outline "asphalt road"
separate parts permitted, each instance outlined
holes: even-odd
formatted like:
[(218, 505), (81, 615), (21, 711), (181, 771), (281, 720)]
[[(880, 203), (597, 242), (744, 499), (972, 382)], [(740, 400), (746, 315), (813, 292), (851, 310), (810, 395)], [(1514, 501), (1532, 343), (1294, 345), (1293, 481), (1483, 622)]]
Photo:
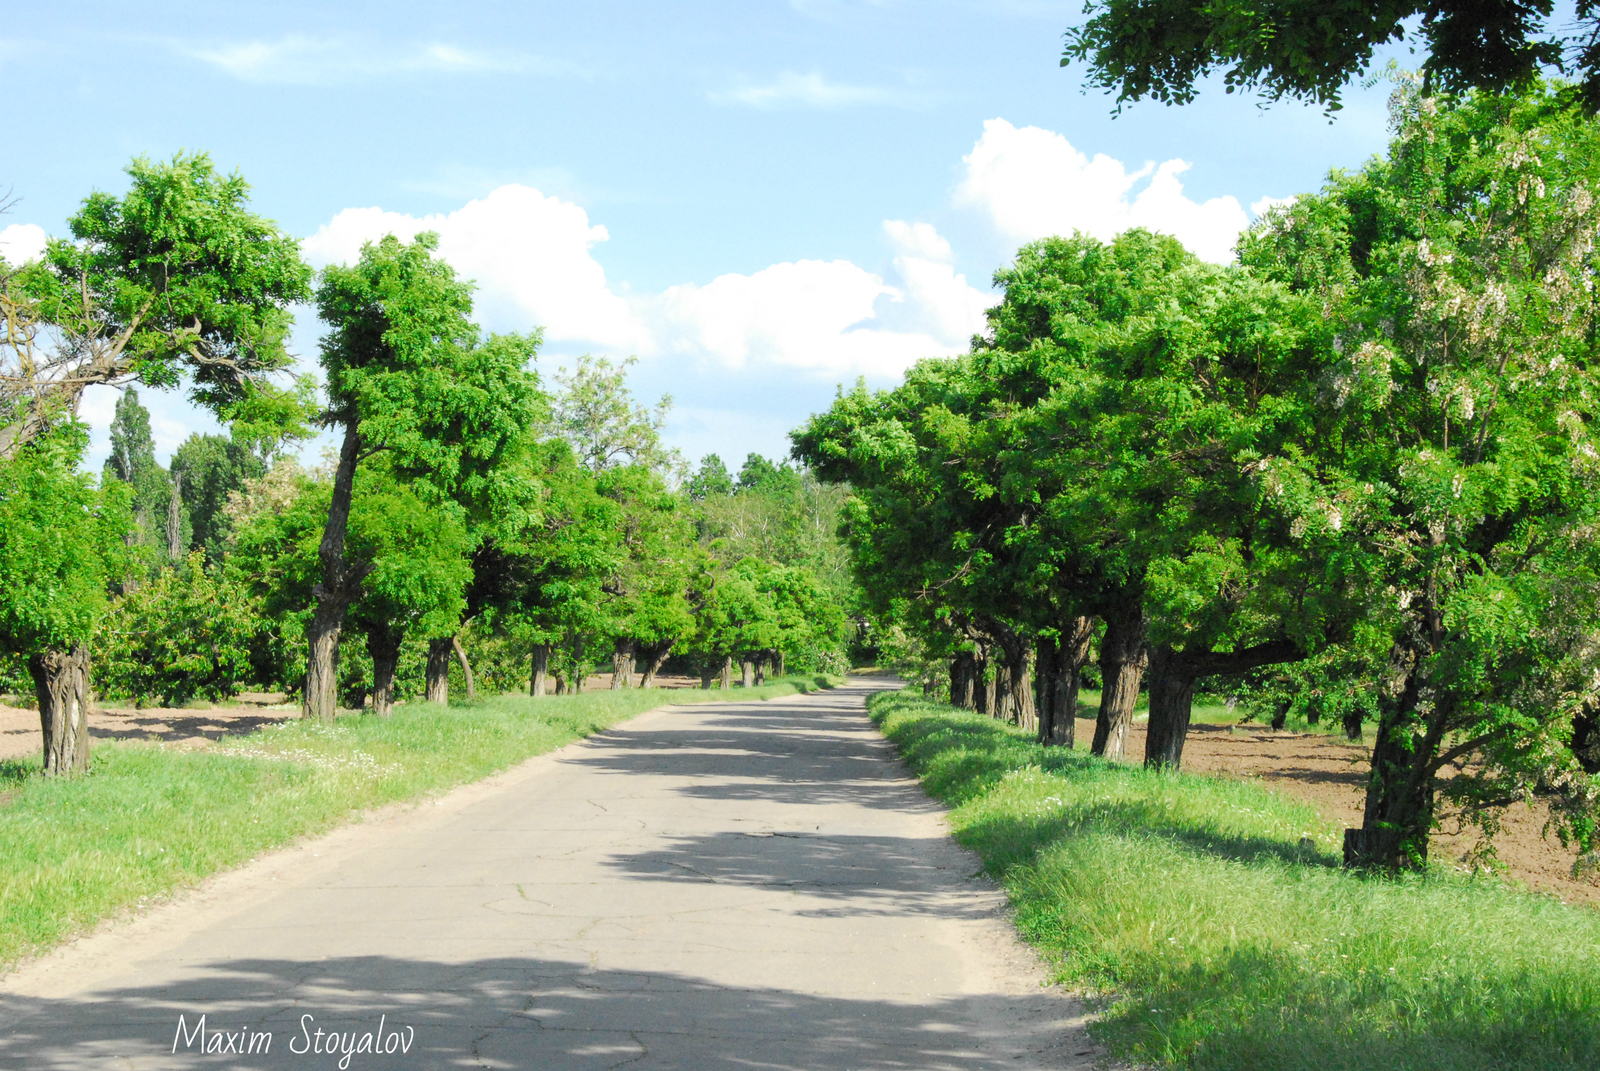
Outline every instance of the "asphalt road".
[(776, 701), (667, 707), (422, 806), (394, 808), (330, 835), (268, 856), (130, 921), (112, 924), (0, 980), (0, 1067), (35, 1069), (275, 1068), (754, 1069), (968, 1069), (1091, 1067), (1078, 1003), (1040, 985), (1042, 973), (1003, 917), (1003, 896), (977, 875), (976, 859), (949, 841), (943, 819), (866, 719), (863, 698), (882, 683), (859, 679), (844, 689)]

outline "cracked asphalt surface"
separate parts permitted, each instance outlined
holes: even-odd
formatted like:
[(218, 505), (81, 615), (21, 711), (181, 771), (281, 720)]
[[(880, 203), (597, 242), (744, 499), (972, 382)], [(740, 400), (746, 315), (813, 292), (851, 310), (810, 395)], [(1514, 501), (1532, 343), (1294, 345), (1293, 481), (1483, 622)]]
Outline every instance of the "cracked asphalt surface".
[(1040, 984), (1044, 975), (1003, 916), (1004, 897), (977, 874), (977, 859), (950, 842), (940, 808), (926, 798), (864, 716), (865, 695), (887, 682), (858, 679), (835, 691), (762, 702), (667, 707), (419, 807), (392, 808), (332, 834), (261, 859), (130, 921), (109, 925), (0, 981), (0, 1067), (36, 1069), (298, 1068), (757, 1069), (962, 1069), (1092, 1067), (1078, 1002)]

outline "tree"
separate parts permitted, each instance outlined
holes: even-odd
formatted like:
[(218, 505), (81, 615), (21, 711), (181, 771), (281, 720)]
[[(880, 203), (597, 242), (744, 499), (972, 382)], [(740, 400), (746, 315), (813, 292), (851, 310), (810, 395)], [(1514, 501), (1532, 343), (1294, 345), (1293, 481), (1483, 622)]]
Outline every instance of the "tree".
[(668, 472), (682, 465), (679, 456), (660, 442), (660, 432), (671, 406), (671, 396), (664, 395), (653, 409), (635, 403), (626, 384), (627, 369), (637, 361), (631, 357), (614, 366), (607, 358), (594, 359), (587, 355), (577, 358), (573, 369), (555, 374), (559, 389), (554, 398), (551, 430), (570, 444), (580, 464), (594, 473), (619, 464), (633, 464)]
[(1501, 4), (1346, 1), (1340, 3), (1298, 2), (1267, 6), (1187, 0), (1094, 0), (1086, 6), (1087, 22), (1068, 31), (1062, 66), (1081, 60), (1089, 65), (1088, 83), (1117, 93), (1118, 106), (1148, 97), (1173, 105), (1192, 102), (1198, 82), (1223, 67), (1225, 90), (1257, 89), (1273, 100), (1290, 97), (1338, 110), (1344, 84), (1368, 70), (1375, 48), (1405, 38), (1407, 21), (1421, 16), (1418, 32), (1427, 53), (1422, 70), (1430, 87), (1459, 92), (1474, 89), (1495, 93), (1529, 86), (1545, 68), (1576, 73), (1582, 80), (1573, 90), (1591, 113), (1600, 103), (1600, 9), (1588, 0), (1576, 4), (1577, 22), (1558, 26), (1550, 0), (1524, 0)]
[(168, 164), (137, 157), (127, 170), (132, 186), (122, 199), (100, 191), (92, 194), (69, 222), (71, 240), (52, 239), (42, 261), (16, 268), (0, 266), (0, 456), (8, 456), (59, 421), (74, 416), (84, 388), (93, 384), (123, 385), (134, 380), (169, 389), (187, 377), (194, 400), (221, 414), (257, 395), (272, 395), (271, 375), (292, 363), (284, 345), (292, 319), (288, 307), (309, 298), (310, 270), (301, 262), (297, 241), (248, 209), (249, 185), (238, 175), (219, 177), (206, 154), (179, 154)]
[(249, 644), (259, 624), (259, 606), (241, 584), (220, 573), (206, 571), (203, 554), (194, 551), (180, 566), (162, 571), (155, 580), (117, 598), (98, 633), (95, 678), (102, 693), (127, 695), (139, 699), (158, 695), (165, 706), (180, 706), (194, 698), (218, 700), (234, 696), (250, 676)]
[(373, 669), (372, 692), (374, 714), (387, 717), (392, 711), (395, 676), (403, 641), (412, 632), (431, 638), (454, 635), (465, 604), (463, 593), (471, 571), (467, 556), (471, 543), (462, 508), (451, 502), (431, 505), (380, 467), (359, 474), (351, 512), (348, 547), (352, 554), (371, 565), (351, 614), (351, 626), (364, 634)]
[(104, 466), (105, 475), (128, 484), (132, 493), (132, 507), (136, 525), (134, 540), (145, 552), (147, 566), (182, 560), (187, 548), (187, 516), (181, 500), (175, 501), (177, 489), (169, 473), (156, 462), (149, 413), (139, 401), (137, 390), (130, 386), (123, 391), (116, 404), (110, 431), (110, 454)]
[(700, 501), (712, 496), (723, 496), (732, 494), (735, 488), (733, 480), (719, 456), (715, 454), (709, 454), (702, 458), (699, 468), (687, 483), (686, 490), (692, 501)]
[(227, 517), (224, 508), (230, 495), (244, 490), (247, 481), (265, 475), (267, 463), (231, 436), (194, 433), (172, 455), (171, 472), (189, 520), (192, 547), (204, 551), (208, 560), (214, 563), (220, 559), (228, 536)]
[(536, 350), (540, 336), (496, 335), (483, 340), (470, 320), (470, 286), (456, 278), (450, 266), (433, 257), (438, 237), (428, 231), (407, 246), (393, 236), (364, 245), (357, 265), (325, 268), (315, 294), (320, 315), (331, 328), (321, 347), (329, 400), (327, 422), (344, 430), (319, 556), (323, 574), (310, 627), (304, 710), (306, 716), (331, 721), (336, 711), (338, 642), (347, 610), (374, 564), (347, 555), (345, 545), (357, 464), (364, 459), (388, 451), (395, 476), (417, 483), (420, 492), (482, 509), (500, 493), (507, 475), (498, 464), (537, 417), (537, 385), (526, 367)]
[(44, 748), (43, 765), (46, 775), (69, 775), (86, 771), (89, 760), (88, 725), (90, 638), (105, 605), (108, 577), (119, 575), (125, 563), (123, 537), (131, 525), (127, 490), (117, 483), (98, 493), (90, 477), (75, 471), (88, 439), (81, 425), (71, 424), (46, 429), (0, 460), (0, 645), (26, 661), (38, 701)]
[(1373, 687), (1379, 712), (1363, 826), (1346, 836), (1347, 862), (1393, 869), (1421, 865), (1441, 800), (1490, 832), (1501, 805), (1539, 793), (1554, 803), (1556, 825), (1586, 845), (1594, 827), (1595, 784), (1572, 747), (1574, 731), (1596, 704), (1600, 548), (1590, 534), (1600, 517), (1600, 452), (1594, 439), (1600, 395), (1595, 369), (1594, 231), (1600, 220), (1600, 128), (1567, 106), (1560, 86), (1541, 86), (1517, 97), (1473, 93), (1452, 101), (1403, 86), (1393, 101), (1395, 137), (1386, 155), (1353, 174), (1335, 174), (1321, 193), (1277, 211), (1241, 244), (1243, 262), (1301, 289), (1321, 305), (1337, 335), (1318, 381), (1322, 403), (1293, 449), (1263, 460), (1274, 496), (1298, 517), (1302, 533), (1338, 528), (1345, 554), (1370, 577), (1368, 623), (1386, 632), (1386, 663)]

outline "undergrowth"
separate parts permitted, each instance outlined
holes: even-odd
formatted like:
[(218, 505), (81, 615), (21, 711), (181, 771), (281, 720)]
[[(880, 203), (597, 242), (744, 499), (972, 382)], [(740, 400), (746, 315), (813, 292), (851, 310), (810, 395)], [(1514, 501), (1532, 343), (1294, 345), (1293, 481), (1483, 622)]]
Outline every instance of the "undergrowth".
[(1010, 893), (1020, 931), (1052, 962), (1057, 980), (1089, 992), (1103, 1012), (1093, 1030), (1118, 1058), (1162, 1066), (1289, 1071), (1550, 1071), (1600, 1068), (1600, 914), (1495, 881), (1442, 871), (1398, 878), (1360, 876), (1339, 867), (1338, 831), (1306, 805), (1241, 780), (1150, 771), (1038, 745), (1017, 728), (901, 692), (873, 696), (872, 715), (935, 797), (952, 805), (952, 827)]
[(665, 703), (766, 699), (829, 686), (827, 679), (794, 677), (745, 691), (622, 690), (535, 699), (513, 695), (450, 704), (406, 704), (387, 719), (351, 714), (328, 726), (294, 719), (196, 751), (136, 742), (98, 742), (89, 775), (69, 780), (40, 778), (38, 760), (0, 763), (0, 969), (48, 948), (107, 917), (246, 861), (261, 852), (345, 823), (364, 809), (414, 798), (481, 778)]

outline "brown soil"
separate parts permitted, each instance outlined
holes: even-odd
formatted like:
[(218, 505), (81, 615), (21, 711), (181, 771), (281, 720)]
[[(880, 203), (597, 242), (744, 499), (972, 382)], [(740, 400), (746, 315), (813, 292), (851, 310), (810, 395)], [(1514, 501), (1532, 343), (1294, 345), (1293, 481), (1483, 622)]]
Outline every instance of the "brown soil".
[[(1366, 779), (1370, 768), (1370, 743), (1350, 743), (1340, 736), (1273, 730), (1260, 725), (1193, 724), (1183, 754), (1184, 770), (1258, 780), (1268, 788), (1312, 803), (1329, 819), (1347, 828), (1361, 824)], [(1546, 815), (1520, 803), (1506, 811), (1501, 832), (1494, 839), (1498, 857), (1514, 880), (1567, 901), (1600, 904), (1600, 887), (1572, 876), (1574, 854), (1553, 838), (1540, 835)], [(1460, 863), (1479, 840), (1475, 829), (1456, 832), (1448, 821), (1445, 830), (1433, 836), (1429, 853), (1440, 862)], [(1145, 743), (1145, 725), (1136, 722), (1128, 736), (1126, 754), (1135, 761), (1142, 759)], [(1093, 739), (1094, 720), (1078, 719), (1076, 730), (1079, 741)]]

